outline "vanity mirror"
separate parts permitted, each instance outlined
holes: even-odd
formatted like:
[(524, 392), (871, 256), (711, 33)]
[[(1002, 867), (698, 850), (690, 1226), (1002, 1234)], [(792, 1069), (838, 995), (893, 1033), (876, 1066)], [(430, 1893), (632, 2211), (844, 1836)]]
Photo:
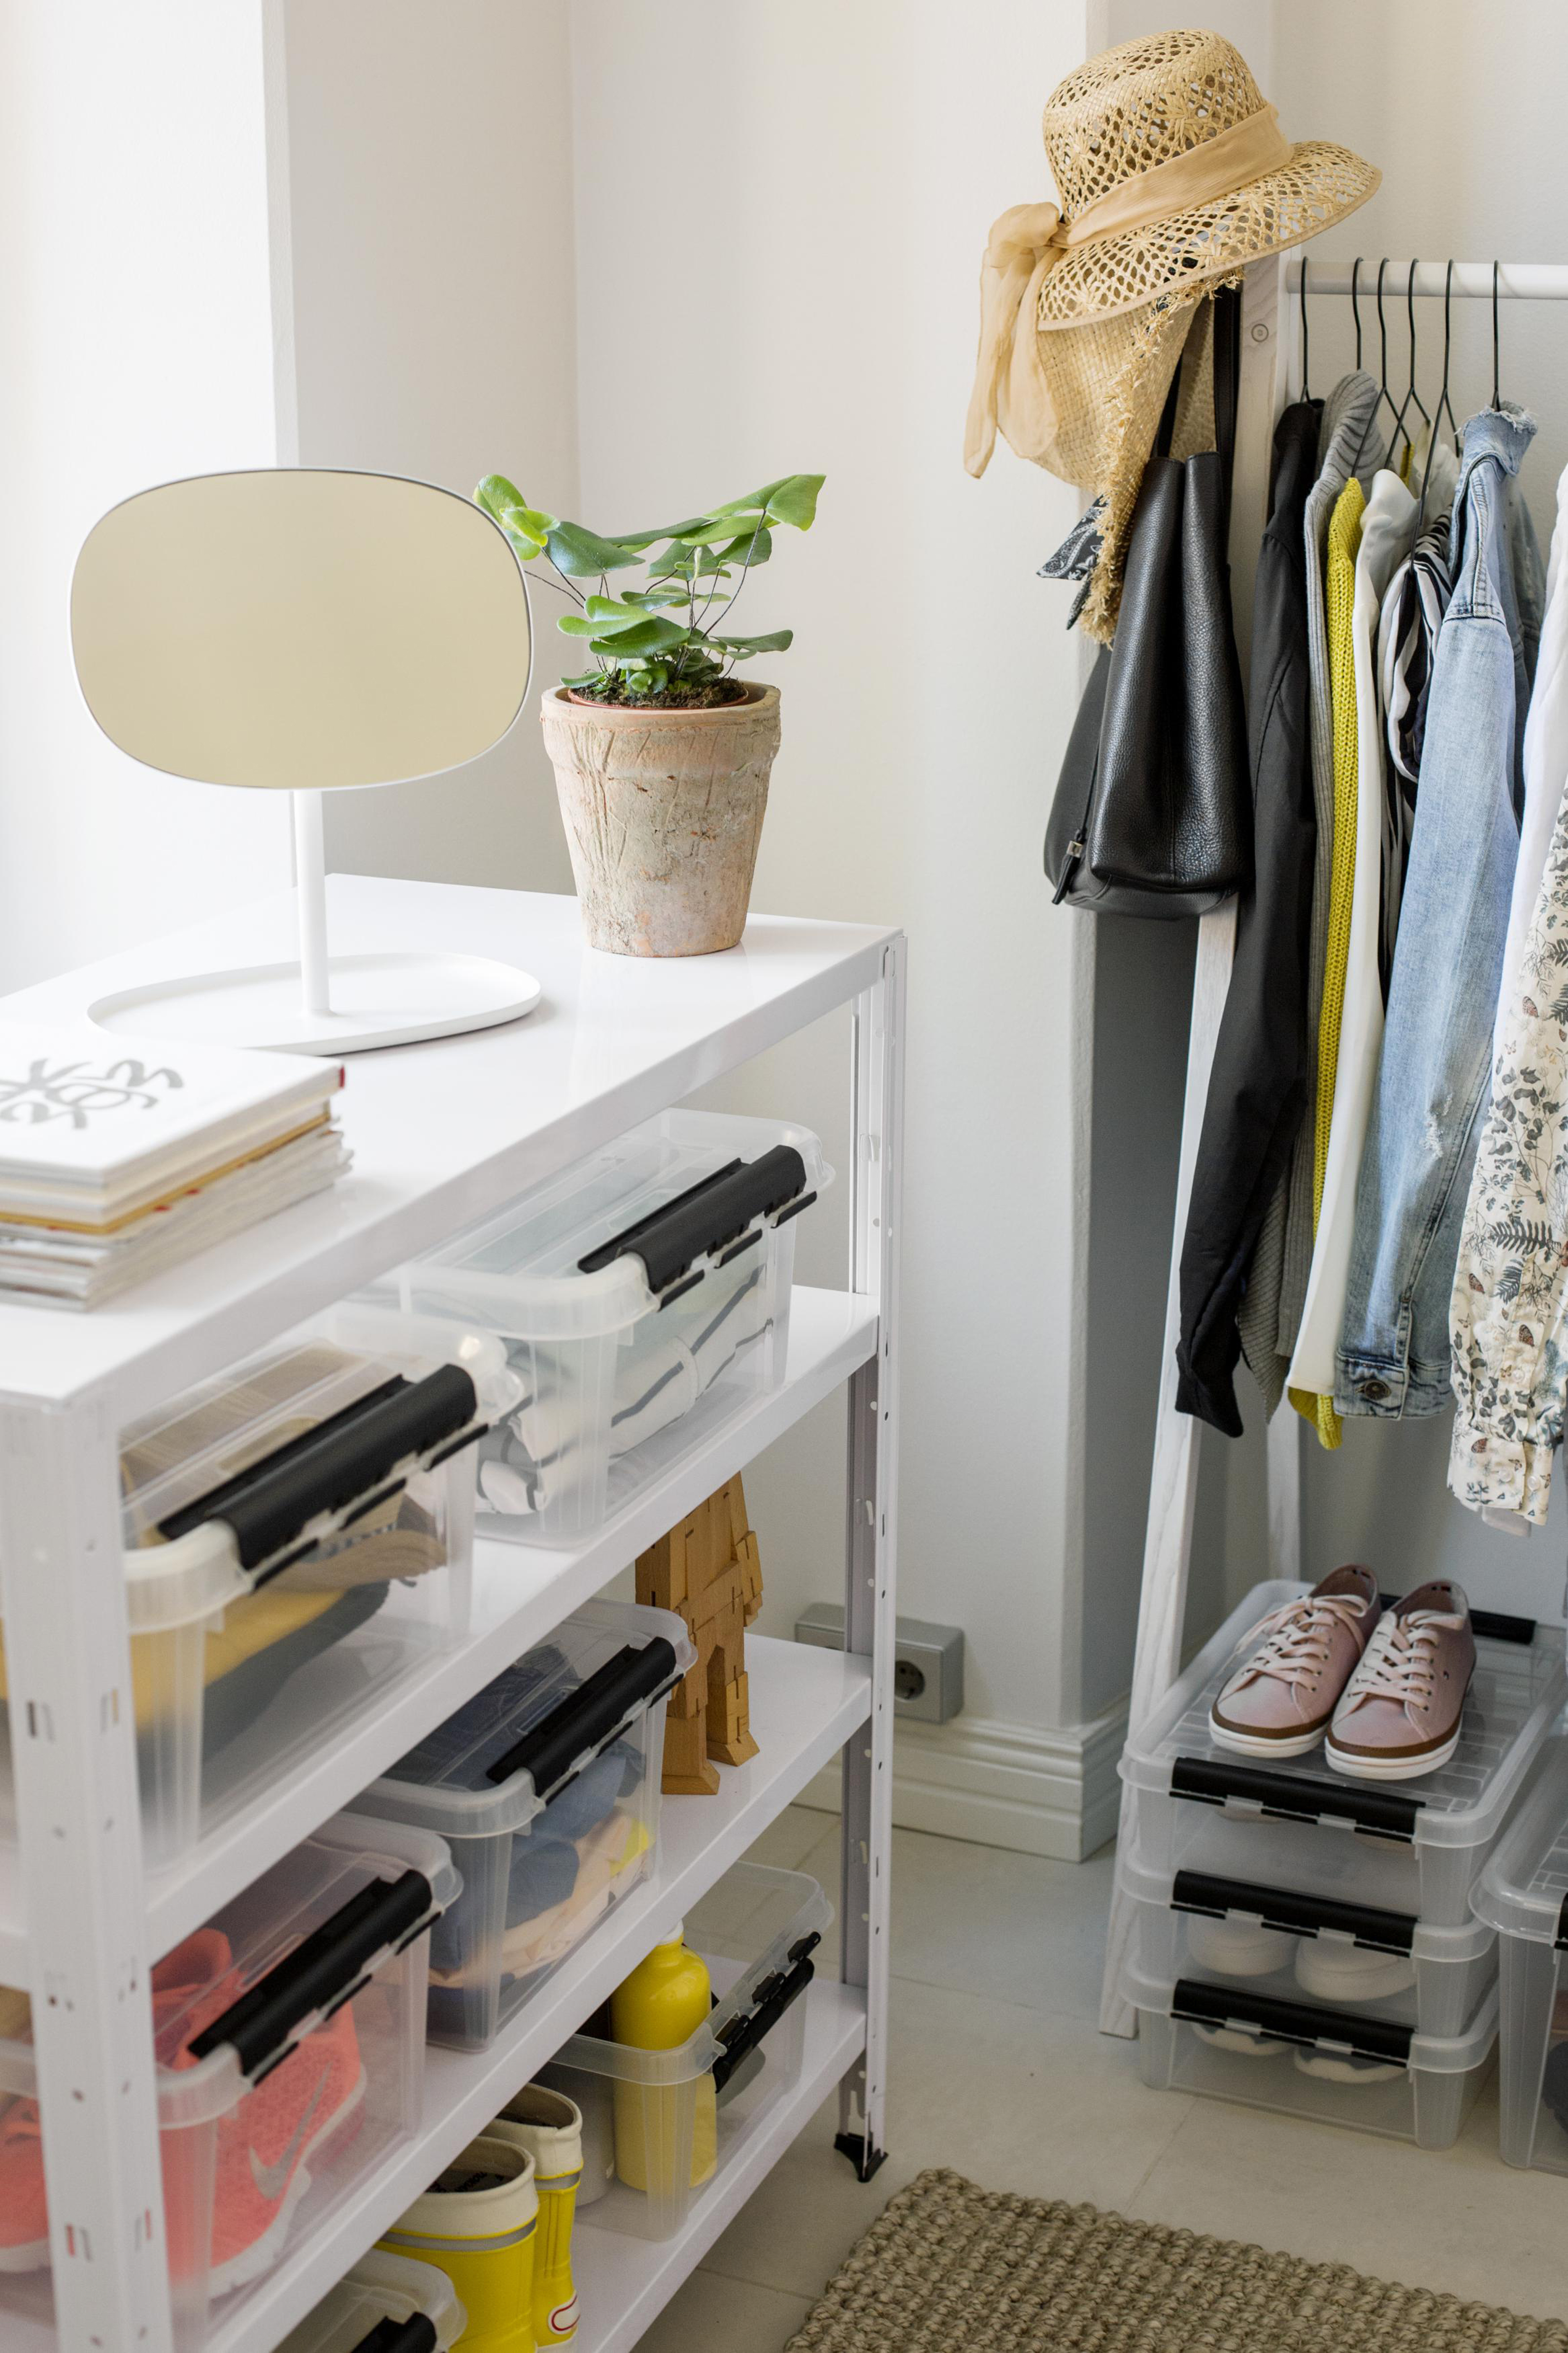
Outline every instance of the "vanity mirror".
[(219, 787), (289, 791), (292, 803), (299, 919), (299, 962), (187, 975), (103, 997), (85, 1009), (103, 1028), (309, 1052), (338, 1053), (491, 1026), (525, 1013), (539, 1000), (539, 985), (522, 969), (459, 951), (328, 954), (322, 794), (437, 776), (478, 756), (508, 733), (526, 698), (532, 651), (528, 591), (510, 547), (493, 521), (468, 500), (427, 483), (379, 474), (306, 469), (196, 476), (141, 492), (109, 511), (85, 539), (72, 579), (70, 623), (78, 680), (95, 722), (116, 745), (147, 766)]

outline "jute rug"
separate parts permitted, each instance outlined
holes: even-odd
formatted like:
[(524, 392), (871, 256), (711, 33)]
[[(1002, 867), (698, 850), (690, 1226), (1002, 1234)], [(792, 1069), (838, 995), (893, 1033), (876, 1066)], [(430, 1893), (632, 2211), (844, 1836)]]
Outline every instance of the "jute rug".
[(851, 2253), (785, 2353), (1568, 2353), (1568, 2326), (1373, 2279), (1341, 2264), (1319, 2263), (1065, 2203), (987, 2192), (950, 2170), (929, 2170), (899, 2194)]

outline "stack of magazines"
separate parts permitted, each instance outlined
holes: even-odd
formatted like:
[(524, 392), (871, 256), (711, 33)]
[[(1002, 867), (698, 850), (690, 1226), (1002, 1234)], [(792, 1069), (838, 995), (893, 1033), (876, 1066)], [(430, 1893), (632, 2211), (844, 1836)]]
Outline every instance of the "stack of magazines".
[(333, 1114), (333, 1099), (343, 1082), (342, 1065), (300, 1056), (121, 1039), (86, 1023), (60, 1026), (0, 1019), (0, 1294), (89, 1307), (331, 1184), (351, 1161)]

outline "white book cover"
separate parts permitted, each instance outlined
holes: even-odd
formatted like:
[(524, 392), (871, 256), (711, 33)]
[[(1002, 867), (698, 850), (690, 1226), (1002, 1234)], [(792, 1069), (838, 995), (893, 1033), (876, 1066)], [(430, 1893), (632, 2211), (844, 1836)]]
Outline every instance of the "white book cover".
[(21, 1197), (58, 1197), (100, 1217), (165, 1183), (174, 1186), (275, 1134), (315, 1119), (343, 1082), (342, 1065), (306, 1057), (110, 1035), (87, 1022), (56, 1025), (0, 1018), (0, 1211), (21, 1208)]

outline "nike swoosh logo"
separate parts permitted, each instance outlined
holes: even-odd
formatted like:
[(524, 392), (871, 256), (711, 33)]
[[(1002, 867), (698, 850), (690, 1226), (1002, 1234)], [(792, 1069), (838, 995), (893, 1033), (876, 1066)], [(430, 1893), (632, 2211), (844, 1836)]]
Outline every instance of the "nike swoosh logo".
[(282, 2197), (310, 2127), (325, 2092), (331, 2071), (330, 2066), (322, 2072), (288, 2145), (281, 2156), (271, 2165), (262, 2165), (254, 2147), (248, 2150), (249, 2165), (254, 2184), (262, 2198), (270, 2202)]

